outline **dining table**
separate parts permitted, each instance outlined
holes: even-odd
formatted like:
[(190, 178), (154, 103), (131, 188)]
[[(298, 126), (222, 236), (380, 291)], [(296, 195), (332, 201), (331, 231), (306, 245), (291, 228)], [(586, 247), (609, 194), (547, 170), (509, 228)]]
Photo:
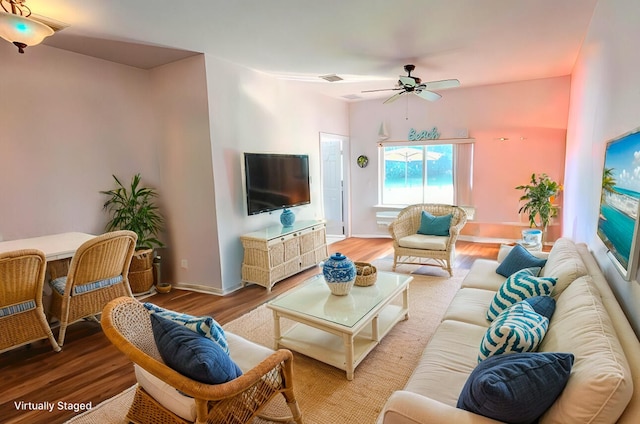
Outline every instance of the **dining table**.
[(47, 262), (71, 258), (81, 244), (97, 236), (91, 234), (80, 232), (66, 232), (64, 233), (54, 234), (35, 237), (3, 241), (0, 242), (0, 253), (24, 249), (37, 249), (44, 252)]

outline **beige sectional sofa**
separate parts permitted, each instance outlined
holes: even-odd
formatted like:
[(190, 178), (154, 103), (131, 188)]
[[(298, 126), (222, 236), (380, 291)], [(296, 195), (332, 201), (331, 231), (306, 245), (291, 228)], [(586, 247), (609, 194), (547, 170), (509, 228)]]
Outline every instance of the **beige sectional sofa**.
[[(584, 244), (574, 244), (570, 239), (562, 238), (555, 243), (548, 255), (547, 262), (539, 275), (558, 278), (552, 295), (556, 301), (556, 308), (543, 341), (538, 348), (538, 352), (571, 352), (575, 358), (569, 379), (561, 394), (540, 419), (540, 423), (640, 423), (640, 344), (593, 257)], [(478, 363), (479, 346), (490, 324), (486, 317), (486, 311), (495, 294), (506, 278), (494, 272), (507, 253), (503, 248), (497, 260), (477, 260), (464, 280), (404, 389), (391, 395), (378, 419), (378, 424), (439, 423), (494, 423), (498, 421), (455, 407), (459, 396), (469, 376)]]

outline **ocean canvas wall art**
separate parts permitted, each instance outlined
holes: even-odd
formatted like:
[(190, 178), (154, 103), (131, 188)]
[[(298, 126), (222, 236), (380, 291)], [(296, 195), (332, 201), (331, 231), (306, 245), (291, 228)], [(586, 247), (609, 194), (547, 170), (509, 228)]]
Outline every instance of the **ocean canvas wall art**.
[(602, 180), (602, 188), (597, 233), (607, 248), (609, 255), (624, 278), (628, 280), (635, 276), (638, 263), (638, 220), (640, 199), (640, 128), (607, 142)]

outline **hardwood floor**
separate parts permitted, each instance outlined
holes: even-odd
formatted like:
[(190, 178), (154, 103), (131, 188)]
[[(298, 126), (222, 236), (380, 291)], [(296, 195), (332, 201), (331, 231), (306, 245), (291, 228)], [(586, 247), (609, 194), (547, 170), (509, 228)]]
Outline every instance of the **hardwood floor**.
[[(0, 378), (2, 386), (0, 393), (0, 422), (5, 423), (60, 423), (78, 414), (72, 410), (59, 409), (58, 402), (65, 402), (71, 405), (90, 402), (94, 406), (135, 384), (132, 365), (125, 356), (115, 349), (102, 333), (99, 324), (92, 322), (82, 322), (69, 326), (62, 352), (54, 353), (46, 340), (0, 354)], [(196, 315), (210, 315), (222, 324), (229, 322), (293, 287), (319, 271), (316, 266), (276, 284), (270, 294), (262, 287), (251, 285), (224, 297), (175, 289), (170, 294), (157, 294), (145, 300), (166, 308)], [(369, 262), (392, 253), (391, 239), (350, 238), (328, 246), (330, 253), (339, 251), (355, 260)], [(468, 269), (476, 258), (496, 258), (499, 244), (472, 243), (459, 241), (456, 246), (457, 256), (454, 267)], [(53, 412), (29, 410), (29, 404), (48, 402), (53, 405)], [(20, 401), (25, 403), (23, 409), (19, 405)]]

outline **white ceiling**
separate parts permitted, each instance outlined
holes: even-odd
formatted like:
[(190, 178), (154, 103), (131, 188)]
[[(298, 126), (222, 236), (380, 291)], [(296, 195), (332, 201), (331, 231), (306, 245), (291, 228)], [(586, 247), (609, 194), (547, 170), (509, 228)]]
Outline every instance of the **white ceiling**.
[[(413, 75), (421, 77), (423, 81), (458, 78), (463, 87), (559, 76), (570, 74), (598, 0), (247, 0), (107, 0), (26, 0), (33, 13), (66, 23), (68, 27), (48, 39), (46, 44), (143, 68), (148, 68), (203, 52), (279, 77), (296, 80), (334, 97), (356, 95), (364, 99), (389, 95), (393, 93), (362, 94), (361, 90), (393, 87), (405, 64), (410, 63), (417, 65)], [(339, 74), (345, 81), (331, 83), (318, 78), (328, 74)]]

